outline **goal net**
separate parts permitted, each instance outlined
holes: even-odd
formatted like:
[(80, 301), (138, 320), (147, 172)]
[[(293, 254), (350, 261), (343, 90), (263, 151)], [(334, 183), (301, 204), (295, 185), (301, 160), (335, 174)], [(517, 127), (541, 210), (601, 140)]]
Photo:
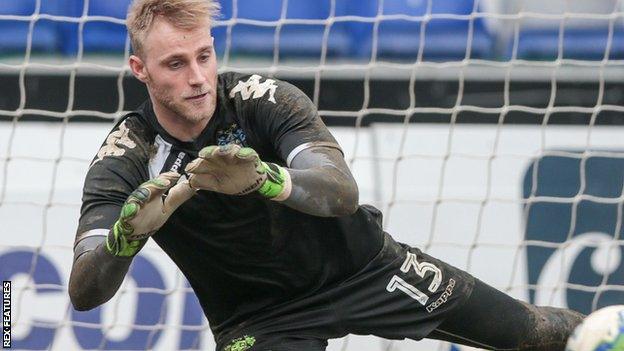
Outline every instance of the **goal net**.
[[(515, 297), (536, 304), (568, 307), (587, 313), (605, 305), (624, 304), (624, 243), (622, 232), (624, 173), (624, 13), (622, 0), (589, 1), (399, 0), (222, 0), (222, 15), (213, 27), (220, 71), (243, 71), (288, 80), (308, 94), (341, 145), (360, 188), (360, 202), (373, 204), (384, 212), (384, 228), (397, 240), (419, 247)], [(3, 312), (10, 311), (10, 339), (12, 348), (25, 350), (124, 349), (214, 349), (214, 340), (194, 294), (176, 267), (152, 241), (142, 250), (118, 293), (111, 301), (93, 311), (77, 312), (70, 305), (67, 289), (84, 176), (92, 158), (116, 120), (139, 105), (147, 96), (144, 87), (131, 76), (126, 62), (130, 52), (123, 21), (129, 0), (6, 0), (0, 2), (0, 192), (0, 276), (5, 282)], [(435, 341), (385, 340), (371, 336), (349, 336), (329, 342), (328, 350), (468, 350), (462, 346)]]

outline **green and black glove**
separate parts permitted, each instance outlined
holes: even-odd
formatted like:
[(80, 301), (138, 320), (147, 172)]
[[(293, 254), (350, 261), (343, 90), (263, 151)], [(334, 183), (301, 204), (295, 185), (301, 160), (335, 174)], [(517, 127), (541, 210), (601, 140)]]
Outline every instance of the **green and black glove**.
[[(106, 248), (112, 255), (128, 257), (134, 256), (142, 247), (146, 240), (165, 223), (172, 213), (183, 203), (194, 195), (195, 191), (189, 185), (188, 181), (177, 183), (181, 175), (175, 172), (167, 172), (142, 184), (133, 192), (129, 196), (122, 208), (120, 216), (111, 229), (106, 241)], [(166, 197), (162, 197), (168, 189), (169, 191)]]
[(208, 190), (231, 195), (244, 195), (256, 191), (267, 198), (278, 201), (285, 200), (290, 195), (291, 185), (290, 175), (287, 170), (276, 164), (263, 162), (252, 148), (242, 147), (235, 144), (229, 144), (221, 146), (207, 146), (200, 151), (197, 159), (188, 164), (185, 170), (190, 175), (189, 180), (191, 187), (195, 189)]

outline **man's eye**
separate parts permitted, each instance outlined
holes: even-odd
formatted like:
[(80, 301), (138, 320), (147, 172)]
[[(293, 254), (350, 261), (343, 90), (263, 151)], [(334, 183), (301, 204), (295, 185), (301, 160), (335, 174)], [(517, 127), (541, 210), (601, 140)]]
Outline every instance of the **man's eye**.
[(172, 69), (176, 69), (181, 67), (182, 65), (182, 63), (178, 61), (174, 61), (169, 63), (169, 67)]
[(206, 55), (201, 55), (199, 59), (201, 60), (199, 61), (205, 62), (209, 60), (210, 59), (210, 55), (208, 54), (204, 54)]

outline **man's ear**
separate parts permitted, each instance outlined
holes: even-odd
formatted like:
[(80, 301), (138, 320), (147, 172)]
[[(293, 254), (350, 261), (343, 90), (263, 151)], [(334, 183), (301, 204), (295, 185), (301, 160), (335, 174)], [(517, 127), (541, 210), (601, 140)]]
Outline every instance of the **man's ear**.
[(135, 55), (131, 55), (129, 58), (129, 65), (132, 72), (135, 77), (140, 81), (144, 83), (146, 83), (148, 78), (145, 65), (141, 58)]

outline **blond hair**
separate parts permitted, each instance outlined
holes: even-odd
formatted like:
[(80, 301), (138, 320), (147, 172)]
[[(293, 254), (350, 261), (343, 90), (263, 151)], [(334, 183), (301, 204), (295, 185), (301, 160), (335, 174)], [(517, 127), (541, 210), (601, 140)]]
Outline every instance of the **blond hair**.
[(149, 30), (157, 17), (161, 16), (174, 26), (183, 29), (194, 29), (203, 24), (208, 20), (211, 22), (219, 16), (220, 6), (216, 0), (134, 0), (129, 9), (126, 22), (133, 50), (137, 55), (141, 56), (143, 48), (142, 44)]

